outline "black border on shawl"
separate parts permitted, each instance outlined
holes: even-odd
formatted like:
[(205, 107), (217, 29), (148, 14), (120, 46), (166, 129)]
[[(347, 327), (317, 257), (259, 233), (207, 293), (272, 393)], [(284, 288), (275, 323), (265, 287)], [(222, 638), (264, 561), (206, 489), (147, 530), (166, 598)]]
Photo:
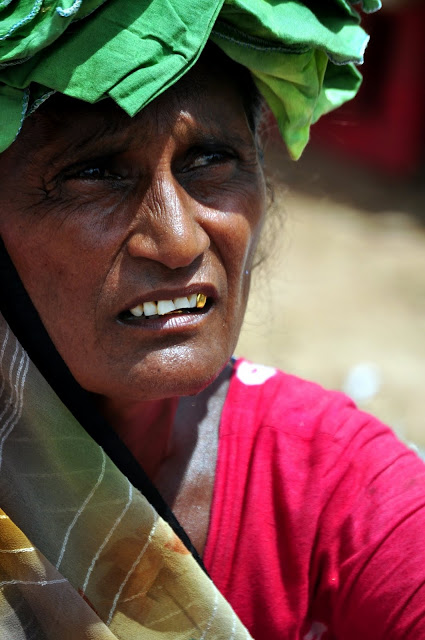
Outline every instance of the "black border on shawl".
[(0, 237), (0, 254), (1, 310), (10, 327), (35, 365), (63, 403), (94, 440), (103, 448), (105, 452), (136, 489), (139, 489), (160, 515), (171, 527), (194, 557), (204, 572), (208, 575), (202, 559), (185, 531), (170, 508), (127, 447), (97, 409), (89, 392), (85, 391), (76, 381), (53, 344), (6, 250), (3, 242)]

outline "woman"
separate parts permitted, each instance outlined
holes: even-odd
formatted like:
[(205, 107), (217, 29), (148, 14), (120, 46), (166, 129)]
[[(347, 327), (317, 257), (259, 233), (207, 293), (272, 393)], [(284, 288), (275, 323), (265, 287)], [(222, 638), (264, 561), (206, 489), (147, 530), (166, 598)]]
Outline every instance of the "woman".
[[(151, 2), (144, 8), (119, 0), (102, 5), (77, 2), (68, 7), (50, 5), (9, 18), (1, 82), (5, 126), (2, 132), (0, 229), (2, 240), (2, 424), (0, 449), (1, 497), (1, 619), (2, 638), (247, 638), (425, 638), (424, 573), (419, 541), (423, 525), (424, 466), (378, 422), (356, 410), (347, 399), (270, 369), (231, 359), (244, 313), (254, 255), (267, 207), (258, 136), (260, 100), (249, 73), (206, 42), (214, 23), (213, 38), (235, 61), (247, 65), (276, 114), (293, 156), (299, 155), (311, 120), (356, 89), (357, 74), (327, 64), (328, 55), (341, 62), (360, 57), (364, 42), (353, 11), (343, 1), (316, 13), (299, 3), (226, 5), (207, 3), (192, 5)], [(218, 588), (208, 579), (201, 558)]]

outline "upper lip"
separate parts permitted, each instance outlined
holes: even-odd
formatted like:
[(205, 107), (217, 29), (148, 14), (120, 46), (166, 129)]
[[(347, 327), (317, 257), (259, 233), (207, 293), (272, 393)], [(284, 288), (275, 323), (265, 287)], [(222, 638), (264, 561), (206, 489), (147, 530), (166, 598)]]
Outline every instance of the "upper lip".
[(203, 293), (208, 298), (217, 299), (218, 295), (216, 287), (210, 283), (196, 283), (180, 288), (175, 287), (171, 288), (165, 288), (152, 290), (144, 294), (140, 294), (131, 299), (126, 303), (125, 307), (121, 309), (119, 313), (125, 312), (143, 303), (162, 300), (172, 300), (176, 298), (186, 297), (193, 294)]

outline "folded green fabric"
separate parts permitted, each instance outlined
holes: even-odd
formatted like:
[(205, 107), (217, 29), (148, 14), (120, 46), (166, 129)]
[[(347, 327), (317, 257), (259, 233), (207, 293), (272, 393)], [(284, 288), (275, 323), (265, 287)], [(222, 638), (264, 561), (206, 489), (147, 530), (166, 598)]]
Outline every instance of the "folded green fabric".
[[(281, 132), (293, 157), (300, 155), (308, 139), (310, 125), (324, 113), (353, 97), (358, 89), (361, 77), (352, 63), (361, 63), (368, 38), (359, 25), (359, 15), (346, 0), (223, 0), (164, 0), (1, 0), (0, 9), (0, 151), (6, 149), (18, 134), (24, 118), (55, 90), (91, 103), (109, 97), (132, 116), (186, 73), (196, 61), (209, 37), (228, 55), (251, 71), (258, 86), (277, 118)], [(363, 0), (364, 11), (379, 9), (379, 0)]]

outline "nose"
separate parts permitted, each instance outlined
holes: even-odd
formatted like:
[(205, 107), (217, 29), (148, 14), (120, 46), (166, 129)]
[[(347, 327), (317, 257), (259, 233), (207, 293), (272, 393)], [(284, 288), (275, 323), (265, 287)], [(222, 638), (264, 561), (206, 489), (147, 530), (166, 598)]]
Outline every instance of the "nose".
[(137, 224), (127, 242), (127, 250), (132, 258), (143, 258), (159, 262), (171, 269), (175, 269), (188, 266), (192, 263), (208, 249), (210, 242), (209, 236), (202, 224), (202, 205), (191, 197), (172, 175), (153, 183), (144, 194), (137, 211)]

